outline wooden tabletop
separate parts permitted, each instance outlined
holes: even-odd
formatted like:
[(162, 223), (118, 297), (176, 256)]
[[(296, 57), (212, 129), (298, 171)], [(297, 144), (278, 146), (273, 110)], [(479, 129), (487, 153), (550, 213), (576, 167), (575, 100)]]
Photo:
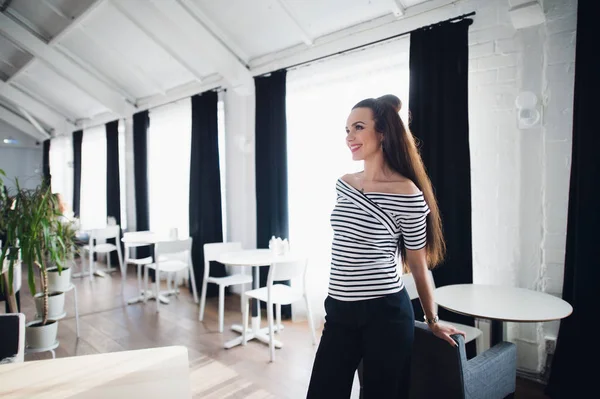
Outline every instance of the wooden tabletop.
[(573, 309), (570, 304), (558, 297), (545, 293), (517, 287), (476, 284), (458, 284), (445, 286), (435, 289), (434, 294), (435, 301), (439, 306), (458, 313), (485, 319), (519, 322), (542, 322), (562, 319), (570, 315)]
[(13, 398), (72, 398), (145, 398), (167, 398), (172, 399), (191, 398), (189, 365), (187, 349), (182, 346), (165, 347), (91, 355), (0, 365), (0, 397), (4, 399)]

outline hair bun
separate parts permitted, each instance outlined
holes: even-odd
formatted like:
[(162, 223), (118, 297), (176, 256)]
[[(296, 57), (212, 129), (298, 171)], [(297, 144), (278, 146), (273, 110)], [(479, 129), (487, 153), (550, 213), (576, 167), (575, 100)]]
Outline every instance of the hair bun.
[(387, 94), (377, 98), (378, 101), (391, 105), (398, 113), (400, 111), (402, 107), (402, 103), (399, 97), (396, 96), (392, 94)]

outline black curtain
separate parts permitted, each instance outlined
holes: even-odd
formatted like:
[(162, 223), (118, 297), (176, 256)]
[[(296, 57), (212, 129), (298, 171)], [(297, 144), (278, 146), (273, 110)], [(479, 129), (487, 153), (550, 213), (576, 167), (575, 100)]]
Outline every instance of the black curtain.
[(74, 175), (73, 204), (72, 204), (74, 215), (75, 217), (79, 217), (80, 211), (80, 202), (81, 180), (81, 156), (82, 142), (83, 132), (84, 131), (81, 130), (73, 132), (73, 161)]
[(51, 184), (50, 163), (49, 158), (50, 146), (51, 144), (50, 139), (43, 141), (43, 182), (48, 186), (52, 185)]
[[(444, 263), (433, 271), (436, 286), (465, 283), (472, 283), (471, 195), (468, 107), (468, 29), (473, 20), (466, 19), (453, 23), (443, 23), (411, 33), (410, 56), (410, 87), (409, 102), (411, 117), (411, 130), (421, 145), (420, 149), (423, 160), (432, 182), (439, 205), (447, 247), (447, 255)], [(439, 309), (439, 318), (474, 326), (473, 318)], [(423, 313), (420, 305), (414, 303), (415, 317), (423, 321)]]
[[(223, 242), (222, 224), (221, 191), (218, 140), (218, 125), (217, 114), (218, 92), (210, 91), (192, 97), (192, 128), (190, 168), (189, 221), (190, 235), (193, 239), (192, 258), (197, 290), (202, 287), (204, 268), (204, 260), (203, 247), (205, 243)], [(226, 270), (224, 265), (213, 261), (210, 268), (210, 276), (221, 277), (226, 276)], [(207, 287), (207, 296), (218, 296), (218, 286), (210, 283)]]
[(597, 252), (598, 227), (600, 223), (598, 204), (600, 196), (600, 159), (597, 154), (600, 144), (596, 116), (598, 105), (597, 94), (600, 90), (599, 68), (600, 60), (597, 50), (598, 27), (593, 2), (578, 1), (573, 120), (572, 153), (563, 290), (563, 298), (573, 306), (573, 313), (561, 322), (556, 349), (550, 369), (550, 376), (546, 391), (551, 398), (563, 398), (586, 397), (585, 392), (597, 391), (597, 373), (594, 366), (589, 367), (588, 362), (594, 363), (600, 355), (593, 328), (597, 313), (597, 286), (600, 279), (600, 259)]
[[(107, 151), (107, 165), (106, 169), (107, 173), (106, 179), (107, 183), (107, 217), (111, 216), (115, 218), (118, 225), (121, 225), (120, 183), (119, 166), (119, 131), (118, 133), (119, 120), (110, 122), (105, 125), (106, 129)], [(111, 252), (111, 265), (118, 265), (118, 256), (116, 252)], [(113, 239), (108, 242), (115, 243)], [(123, 247), (122, 242), (119, 243)]]
[[(256, 112), (255, 127), (256, 190), (257, 212), (257, 248), (268, 248), (269, 241), (272, 236), (284, 238), (288, 238), (288, 223), (287, 144), (286, 99), (286, 70), (281, 70), (264, 77), (255, 77)], [(260, 286), (266, 286), (268, 267), (260, 267)], [(291, 318), (291, 306), (282, 306), (282, 317)]]
[[(136, 213), (136, 231), (145, 231), (149, 230), (149, 212), (148, 189), (148, 176), (147, 165), (148, 161), (147, 144), (147, 133), (150, 122), (148, 111), (143, 111), (133, 115), (133, 137), (134, 159), (134, 174)], [(148, 247), (138, 247), (136, 250), (136, 257), (141, 258), (151, 256), (151, 249)]]

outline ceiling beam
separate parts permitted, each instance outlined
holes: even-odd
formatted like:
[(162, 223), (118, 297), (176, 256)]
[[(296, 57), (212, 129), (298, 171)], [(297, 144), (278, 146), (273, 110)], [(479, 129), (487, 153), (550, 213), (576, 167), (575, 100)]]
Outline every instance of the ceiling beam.
[(397, 17), (403, 17), (406, 11), (406, 8), (403, 3), (402, 0), (392, 0), (392, 10), (393, 14)]
[(46, 131), (43, 139), (42, 136), (38, 130), (24, 118), (8, 109), (0, 105), (0, 119), (4, 121), (18, 130), (37, 140), (46, 140), (46, 134), (49, 139), (49, 135)]
[(200, 6), (197, 1), (191, 0), (180, 0), (183, 5), (185, 5), (189, 12), (191, 12), (199, 22), (215, 36), (225, 47), (245, 65), (250, 58), (244, 50), (223, 30), (219, 26), (210, 16), (208, 16)]
[[(138, 110), (142, 111), (154, 108), (187, 98), (197, 94), (221, 87), (225, 85), (225, 83), (220, 75), (215, 73), (204, 78), (202, 82), (195, 82), (187, 83), (169, 90), (164, 95), (158, 94), (142, 98), (138, 102)], [(77, 121), (78, 128), (89, 128), (101, 125), (117, 119), (114, 114), (107, 113), (83, 120)]]
[(33, 115), (41, 120), (55, 131), (61, 132), (76, 126), (64, 116), (60, 114), (48, 106), (24, 93), (20, 90), (7, 83), (0, 81), (0, 95), (16, 105), (26, 110)]
[(42, 3), (49, 8), (57, 15), (61, 17), (66, 20), (70, 20), (71, 18), (67, 15), (59, 8), (52, 3), (47, 0), (42, 0)]
[(57, 73), (72, 83), (87, 94), (101, 103), (108, 109), (120, 115), (129, 115), (135, 111), (135, 106), (128, 101), (95, 76), (47, 43), (40, 39), (18, 23), (5, 14), (0, 13), (0, 31), (2, 32), (19, 47), (30, 53), (39, 60), (45, 63)]
[(152, 40), (199, 81), (202, 81), (202, 72), (188, 60), (191, 53), (188, 48), (183, 49), (176, 44), (181, 40), (172, 29), (165, 30), (166, 35), (157, 34), (155, 30), (147, 27), (140, 23), (137, 18), (144, 20), (151, 26), (164, 26), (164, 20), (158, 11), (147, 1), (139, 3), (125, 2), (118, 0), (109, 3), (145, 35)]
[(149, 85), (156, 91), (160, 93), (164, 93), (164, 89), (160, 84), (160, 83), (147, 73), (135, 63), (127, 62), (123, 61), (127, 59), (124, 54), (113, 46), (106, 43), (89, 32), (83, 24), (80, 24), (77, 30), (98, 48), (109, 55), (119, 66), (128, 70), (129, 70), (130, 74), (141, 83), (145, 85)]
[(40, 124), (31, 114), (21, 107), (19, 109), (21, 112), (27, 119), (31, 124), (41, 135), (45, 139), (49, 139), (52, 137), (51, 136)]
[[(219, 72), (228, 83), (232, 89), (241, 94), (248, 94), (253, 93), (254, 85), (253, 77), (246, 66), (233, 54), (195, 17), (193, 13), (182, 1), (172, 0), (151, 0), (153, 4), (165, 18), (171, 21), (174, 29), (181, 32), (180, 40), (185, 41), (192, 50), (192, 55), (210, 64), (215, 70)], [(197, 45), (201, 42), (201, 46)]]
[(293, 23), (297, 30), (302, 40), (307, 46), (311, 46), (313, 43), (313, 39), (304, 27), (303, 27), (295, 13), (292, 9), (287, 3), (286, 0), (278, 0), (278, 2), (281, 7)]
[(343, 52), (351, 48), (387, 38), (391, 36), (406, 32), (443, 20), (456, 16), (463, 9), (456, 6), (461, 0), (429, 0), (429, 1), (407, 8), (404, 18), (399, 19), (391, 14), (370, 20), (315, 39), (311, 47), (301, 44), (273, 53), (253, 58), (249, 62), (252, 75), (257, 76), (311, 60)]

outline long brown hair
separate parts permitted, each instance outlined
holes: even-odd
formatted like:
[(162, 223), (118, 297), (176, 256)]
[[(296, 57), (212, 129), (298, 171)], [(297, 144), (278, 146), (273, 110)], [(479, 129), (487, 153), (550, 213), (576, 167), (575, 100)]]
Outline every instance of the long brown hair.
[[(427, 237), (426, 252), (428, 267), (433, 268), (443, 261), (446, 250), (446, 245), (444, 240), (440, 213), (431, 182), (428, 176), (413, 135), (405, 126), (394, 106), (387, 101), (370, 98), (359, 102), (352, 108), (369, 108), (372, 112), (375, 123), (375, 130), (383, 135), (382, 147), (385, 161), (391, 169), (409, 179), (422, 191), (430, 212), (427, 217)], [(405, 271), (409, 270), (406, 260), (406, 250), (400, 236), (399, 250)]]

